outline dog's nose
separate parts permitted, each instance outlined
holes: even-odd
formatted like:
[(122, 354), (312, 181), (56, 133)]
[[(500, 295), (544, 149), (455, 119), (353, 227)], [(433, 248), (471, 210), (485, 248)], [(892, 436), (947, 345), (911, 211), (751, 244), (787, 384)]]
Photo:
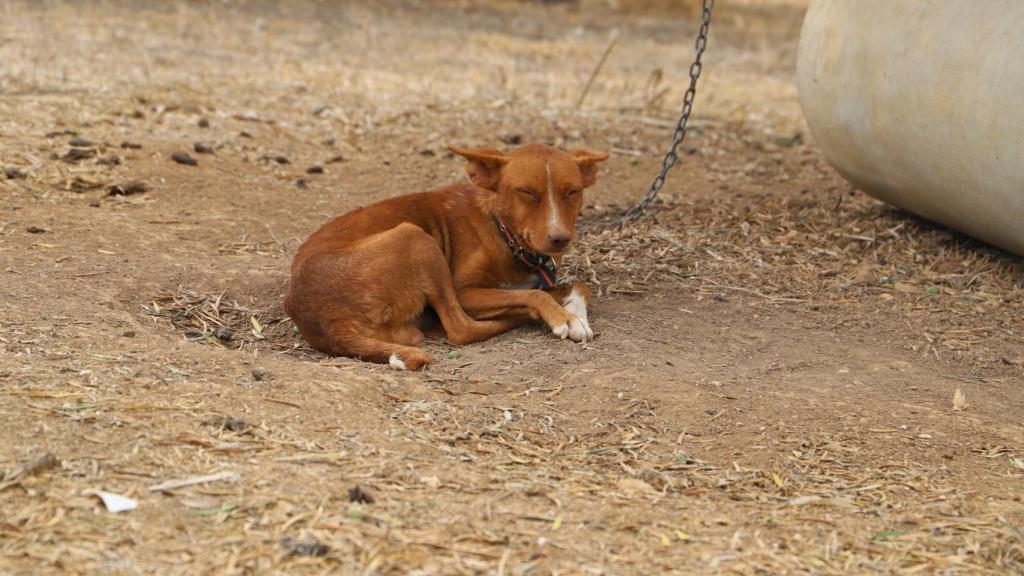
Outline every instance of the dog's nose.
[(548, 240), (550, 245), (557, 250), (561, 250), (567, 247), (571, 241), (571, 237), (567, 235), (561, 234), (555, 235), (549, 235)]

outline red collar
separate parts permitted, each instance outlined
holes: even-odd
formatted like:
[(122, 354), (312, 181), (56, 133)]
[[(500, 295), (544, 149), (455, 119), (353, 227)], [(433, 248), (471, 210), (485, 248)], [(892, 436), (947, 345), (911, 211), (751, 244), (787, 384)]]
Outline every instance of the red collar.
[(535, 274), (539, 281), (542, 289), (550, 289), (557, 284), (557, 272), (555, 264), (550, 256), (530, 251), (519, 243), (500, 217), (496, 213), (492, 213), (492, 217), (499, 232), (512, 253), (513, 258), (524, 267)]

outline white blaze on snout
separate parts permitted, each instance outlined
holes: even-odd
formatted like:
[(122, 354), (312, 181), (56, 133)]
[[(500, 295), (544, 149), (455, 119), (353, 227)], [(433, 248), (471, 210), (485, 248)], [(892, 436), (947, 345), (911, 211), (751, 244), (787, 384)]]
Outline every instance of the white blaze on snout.
[(549, 204), (548, 236), (561, 236), (564, 232), (564, 227), (560, 213), (559, 206), (554, 194), (553, 182), (551, 169), (549, 160), (545, 164), (547, 180), (547, 193), (546, 197)]

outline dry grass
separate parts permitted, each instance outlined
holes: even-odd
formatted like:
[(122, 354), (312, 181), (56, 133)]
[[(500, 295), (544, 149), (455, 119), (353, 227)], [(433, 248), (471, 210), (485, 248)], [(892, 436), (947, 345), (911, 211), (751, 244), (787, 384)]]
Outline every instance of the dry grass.
[[(600, 295), (641, 294), (654, 282), (681, 282), (697, 293), (697, 298), (753, 297), (771, 304), (799, 304), (811, 311), (836, 310), (853, 301), (912, 322), (914, 332), (923, 331), (927, 340), (922, 355), (950, 354), (966, 363), (1003, 352), (1002, 345), (1024, 343), (1015, 326), (1024, 313), (1024, 267), (1018, 259), (858, 194), (837, 191), (828, 196), (782, 197), (768, 193), (747, 195), (744, 209), (710, 198), (656, 205), (656, 212), (648, 222), (621, 224), (621, 209), (612, 209), (597, 217), (568, 263), (572, 274), (595, 284)], [(1013, 353), (1008, 353), (1005, 363), (1021, 362)], [(839, 322), (859, 322), (843, 318)]]
[[(790, 80), (799, 0), (767, 3), (721, 3), (687, 152), (650, 219), (619, 226), (618, 215), (646, 186), (673, 123), (693, 26), (582, 1), (579, 8), (516, 2), (412, 4), (247, 3), (248, 13), (230, 3), (4, 5), (0, 10), (1, 160), (22, 173), (0, 183), (12, 207), (0, 224), (3, 278), (11, 279), (11, 303), (0, 302), (0, 419), (13, 438), (0, 452), (0, 573), (657, 574), (1023, 573), (1020, 494), (1024, 465), (1018, 413), (1024, 268), (1017, 260), (849, 191), (807, 140)], [(502, 145), (518, 140), (610, 148), (616, 153), (584, 216), (584, 232), (563, 273), (590, 282), (598, 294), (595, 317), (606, 332), (591, 347), (559, 348), (528, 329), (460, 350), (431, 342), (437, 364), (421, 375), (400, 375), (345, 359), (327, 359), (302, 344), (280, 306), (289, 257), (308, 229), (343, 208), (457, 177), (458, 164), (444, 158), (444, 144)], [(789, 347), (803, 346), (804, 318), (844, 338), (822, 358), (760, 351), (744, 331), (762, 330)], [(868, 352), (920, 370), (875, 380), (868, 369), (842, 376), (858, 338), (880, 339)], [(579, 112), (573, 105), (616, 25), (623, 36)], [(168, 155), (201, 140), (215, 149), (194, 168), (169, 164)], [(136, 511), (110, 514), (89, 490), (107, 490), (139, 501)], [(96, 140), (92, 158), (60, 160), (69, 151), (67, 129)], [(140, 181), (147, 191), (108, 197), (108, 187)], [(799, 374), (789, 359), (825, 367)], [(313, 162), (326, 167), (319, 177), (304, 173)]]

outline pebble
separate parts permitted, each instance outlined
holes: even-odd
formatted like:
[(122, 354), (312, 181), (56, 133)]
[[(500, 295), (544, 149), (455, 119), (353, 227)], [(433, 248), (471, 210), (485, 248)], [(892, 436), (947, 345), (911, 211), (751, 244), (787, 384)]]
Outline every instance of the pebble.
[(329, 550), (329, 548), (314, 537), (310, 537), (301, 540), (297, 540), (290, 537), (284, 537), (281, 541), (282, 545), (288, 550), (289, 555), (308, 557), (321, 557), (326, 555)]
[(75, 162), (86, 159), (92, 158), (96, 156), (96, 151), (91, 149), (83, 148), (72, 148), (65, 153), (61, 158), (63, 160), (67, 162)]
[(148, 186), (142, 182), (133, 182), (121, 185), (109, 186), (107, 196), (126, 196), (143, 193), (148, 191)]
[(371, 504), (375, 501), (374, 497), (360, 486), (357, 485), (352, 487), (348, 490), (348, 497), (350, 502)]
[(11, 166), (3, 168), (6, 178), (11, 179), (20, 179), (26, 177), (26, 173), (19, 168)]
[(241, 419), (233, 417), (218, 415), (202, 421), (202, 424), (225, 430), (238, 432), (245, 430), (248, 426), (247, 422)]
[(180, 164), (191, 166), (196, 166), (198, 163), (194, 157), (187, 153), (179, 151), (172, 153), (171, 158), (176, 162)]

